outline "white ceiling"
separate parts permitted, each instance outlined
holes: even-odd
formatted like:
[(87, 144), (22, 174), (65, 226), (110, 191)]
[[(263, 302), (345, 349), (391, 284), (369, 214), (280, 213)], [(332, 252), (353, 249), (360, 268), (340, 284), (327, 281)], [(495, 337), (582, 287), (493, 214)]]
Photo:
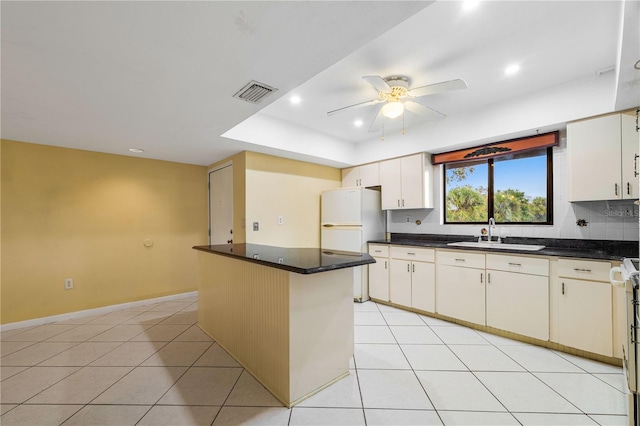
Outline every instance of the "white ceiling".
[[(462, 2), (371, 1), (317, 2), (17, 2), (1, 1), (2, 138), (126, 155), (130, 147), (144, 148), (143, 157), (207, 165), (246, 149), (339, 166), (420, 150), (432, 150), (545, 127), (556, 128), (568, 120), (640, 105), (640, 72), (631, 67), (640, 57), (640, 1), (483, 1), (472, 11), (463, 11)], [(360, 76), (406, 74), (414, 87), (462, 77), (470, 87), (466, 90), (424, 97), (426, 104), (449, 115), (446, 119), (426, 121), (405, 114), (406, 139), (394, 147), (379, 146), (380, 135), (366, 132), (374, 113), (370, 107), (327, 117), (328, 110), (376, 98), (377, 94)], [(231, 98), (233, 94), (252, 79), (280, 89), (257, 106)], [(386, 140), (398, 135), (400, 120), (386, 122)], [(522, 71), (511, 77), (504, 76), (505, 66), (519, 62)], [(292, 94), (302, 97), (299, 106), (288, 102)], [(460, 123), (470, 123), (469, 116), (478, 121), (462, 131)], [(352, 123), (358, 117), (366, 123), (358, 129)]]

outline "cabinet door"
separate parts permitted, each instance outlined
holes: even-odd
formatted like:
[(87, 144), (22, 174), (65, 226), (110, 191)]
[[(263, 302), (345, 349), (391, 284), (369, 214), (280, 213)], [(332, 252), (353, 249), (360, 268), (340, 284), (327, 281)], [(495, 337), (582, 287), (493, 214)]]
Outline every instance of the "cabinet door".
[(393, 159), (380, 162), (379, 165), (380, 169), (381, 201), (382, 209), (385, 210), (400, 209), (401, 207), (402, 190), (401, 181), (401, 159)]
[(433, 263), (417, 262), (412, 262), (412, 283), (411, 306), (414, 308), (433, 313), (435, 310), (435, 266)]
[[(621, 121), (620, 114), (616, 114), (567, 124), (567, 130), (569, 173), (569, 201), (583, 201), (620, 199), (624, 190), (621, 183)], [(597, 165), (597, 172), (594, 173), (594, 165)]]
[(612, 356), (612, 295), (610, 283), (586, 281), (560, 278), (558, 305), (558, 343), (572, 347), (607, 356)]
[(401, 208), (412, 209), (426, 207), (424, 203), (425, 199), (424, 182), (424, 161), (421, 154), (401, 158), (401, 195)]
[(377, 263), (368, 265), (369, 271), (369, 296), (372, 298), (389, 302), (389, 260), (386, 258), (375, 258), (376, 262)]
[(621, 117), (622, 173), (623, 199), (635, 199), (639, 198), (638, 183), (638, 178), (635, 172), (640, 172), (638, 161), (639, 134), (635, 129), (635, 116), (622, 114)]
[(501, 329), (543, 340), (549, 340), (549, 286), (548, 277), (493, 270), (487, 270), (486, 303), (486, 314), (487, 326)]
[(411, 306), (411, 280), (412, 276), (411, 267), (411, 262), (397, 259), (390, 259), (390, 294), (390, 302), (409, 307)]
[(392, 160), (380, 161), (380, 185), (382, 188), (380, 196), (381, 196), (382, 210), (391, 210), (400, 208), (400, 202), (402, 198), (402, 182), (400, 178), (400, 158), (395, 158)]
[(343, 169), (341, 170), (342, 178), (342, 187), (354, 187), (358, 186), (360, 177), (360, 170), (356, 167), (350, 167), (352, 168)]
[(437, 275), (436, 306), (436, 312), (440, 314), (483, 325), (485, 325), (485, 271), (480, 269), (466, 268), (438, 264)]
[(379, 163), (373, 163), (369, 164), (358, 166), (360, 173), (360, 186), (366, 187), (379, 186), (380, 184), (380, 180)]

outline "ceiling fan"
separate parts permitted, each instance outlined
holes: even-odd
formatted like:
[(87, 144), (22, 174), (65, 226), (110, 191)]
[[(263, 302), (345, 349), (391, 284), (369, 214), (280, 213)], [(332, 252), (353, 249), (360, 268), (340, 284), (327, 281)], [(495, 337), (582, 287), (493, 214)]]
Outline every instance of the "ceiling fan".
[(384, 78), (377, 76), (363, 76), (362, 78), (374, 87), (378, 92), (378, 98), (348, 106), (327, 112), (327, 117), (344, 111), (378, 104), (382, 104), (377, 111), (368, 132), (378, 131), (382, 124), (383, 117), (395, 118), (403, 114), (405, 109), (422, 116), (435, 115), (442, 117), (446, 115), (425, 105), (418, 103), (414, 99), (442, 92), (468, 88), (466, 82), (461, 79), (456, 79), (409, 89), (410, 81), (407, 76), (392, 76)]

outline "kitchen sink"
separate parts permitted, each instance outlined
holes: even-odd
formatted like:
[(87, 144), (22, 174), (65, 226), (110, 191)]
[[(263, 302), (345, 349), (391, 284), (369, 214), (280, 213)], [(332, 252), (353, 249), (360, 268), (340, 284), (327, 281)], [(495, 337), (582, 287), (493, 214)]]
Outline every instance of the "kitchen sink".
[(493, 249), (515, 250), (530, 251), (538, 251), (543, 249), (546, 247), (543, 245), (519, 244), (513, 244), (494, 242), (490, 242), (484, 241), (478, 242), (476, 241), (470, 242), (458, 242), (448, 243), (447, 246), (470, 247)]

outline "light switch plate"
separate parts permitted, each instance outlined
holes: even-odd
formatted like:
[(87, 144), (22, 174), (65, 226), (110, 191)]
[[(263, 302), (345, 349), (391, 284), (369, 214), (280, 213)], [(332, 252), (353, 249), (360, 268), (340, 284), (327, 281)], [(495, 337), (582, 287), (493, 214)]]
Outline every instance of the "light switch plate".
[(259, 222), (253, 222), (253, 231), (259, 231)]

